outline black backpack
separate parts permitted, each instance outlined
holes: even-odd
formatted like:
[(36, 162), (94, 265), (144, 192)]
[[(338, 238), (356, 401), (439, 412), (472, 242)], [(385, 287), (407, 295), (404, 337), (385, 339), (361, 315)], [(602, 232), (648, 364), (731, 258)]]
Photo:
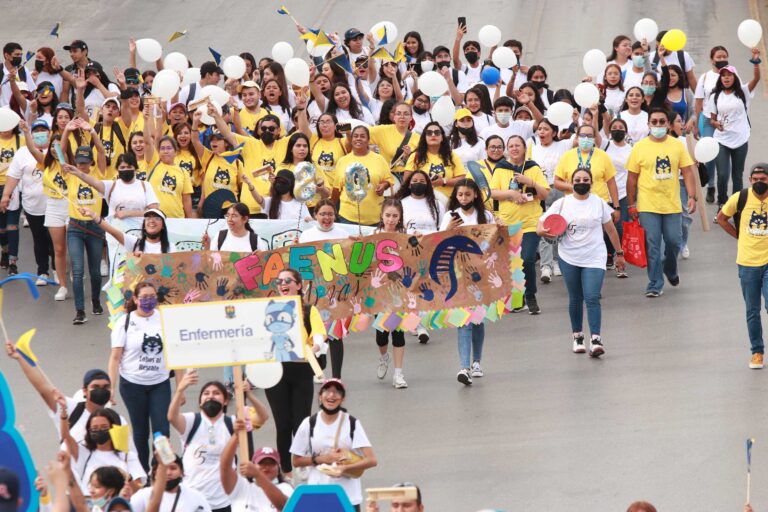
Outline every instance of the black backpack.
[[(253, 251), (257, 250), (258, 236), (253, 231), (249, 231), (249, 240), (252, 252)], [(220, 251), (228, 233), (228, 228), (223, 230), (219, 231), (218, 240), (218, 247)]]
[(736, 228), (737, 238), (739, 237), (740, 233), (740, 226), (741, 216), (745, 207), (748, 198), (749, 188), (740, 190), (737, 202), (737, 206), (735, 214), (733, 216), (734, 224)]
[[(318, 412), (309, 417), (309, 437), (310, 453), (313, 453), (312, 444), (312, 439), (317, 421)], [(347, 414), (350, 424), (350, 440), (353, 441), (354, 439), (354, 434), (357, 420), (354, 416)]]

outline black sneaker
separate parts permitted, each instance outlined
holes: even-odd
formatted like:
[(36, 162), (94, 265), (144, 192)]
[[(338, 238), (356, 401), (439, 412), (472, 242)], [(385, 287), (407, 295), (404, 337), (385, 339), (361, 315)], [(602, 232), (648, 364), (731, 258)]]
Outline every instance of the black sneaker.
[(614, 270), (615, 268), (614, 258), (613, 255), (608, 255), (607, 258), (606, 266), (606, 270)]
[(713, 187), (708, 187), (706, 197), (706, 202), (709, 204), (713, 204), (715, 201), (715, 188)]
[(78, 310), (75, 317), (73, 321), (73, 325), (80, 325), (84, 324), (87, 320), (85, 313), (83, 310)]
[(97, 316), (102, 315), (103, 313), (103, 309), (99, 302), (94, 302), (93, 305), (93, 314)]
[(538, 304), (535, 296), (531, 296), (526, 298), (526, 302), (528, 307), (528, 311), (530, 315), (538, 315), (541, 311), (541, 310)]
[(674, 287), (679, 285), (680, 281), (680, 280), (679, 276), (675, 276), (674, 278), (671, 278), (667, 276), (667, 279), (670, 284), (670, 285)]
[(9, 253), (7, 252), (3, 252), (0, 256), (0, 268), (8, 269), (9, 265)]
[(14, 263), (10, 263), (8, 266), (8, 275), (17, 275), (18, 273), (17, 265), (14, 261)]

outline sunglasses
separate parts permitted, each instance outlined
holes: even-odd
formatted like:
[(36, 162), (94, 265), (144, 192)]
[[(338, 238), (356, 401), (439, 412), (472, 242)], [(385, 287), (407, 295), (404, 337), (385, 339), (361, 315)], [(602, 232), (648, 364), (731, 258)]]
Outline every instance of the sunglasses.
[(442, 131), (438, 130), (425, 130), (425, 135), (430, 136), (440, 136), (442, 135)]
[(275, 126), (263, 126), (261, 127), (262, 131), (274, 132), (278, 128)]
[(664, 126), (667, 124), (667, 120), (665, 119), (652, 119), (654, 120), (650, 120), (649, 124), (652, 126)]
[(277, 285), (286, 285), (294, 283), (298, 284), (299, 283), (295, 280), (291, 278), (278, 278), (274, 280)]

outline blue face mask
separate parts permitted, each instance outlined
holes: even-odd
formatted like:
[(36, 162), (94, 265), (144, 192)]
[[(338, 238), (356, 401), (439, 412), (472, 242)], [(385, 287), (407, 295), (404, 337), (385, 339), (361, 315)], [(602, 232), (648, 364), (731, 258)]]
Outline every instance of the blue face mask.
[(98, 507), (103, 510), (106, 506), (109, 500), (106, 496), (100, 498), (91, 500), (91, 506), (94, 507)]
[(633, 56), (632, 59), (633, 66), (637, 68), (641, 68), (644, 66), (645, 62), (645, 58), (642, 54), (638, 56)]
[(656, 89), (656, 86), (652, 85), (643, 85), (641, 87), (645, 96), (651, 96), (655, 93)]
[(46, 145), (48, 141), (48, 132), (35, 132), (32, 134), (33, 140), (36, 146), (42, 147)]
[(663, 138), (667, 133), (667, 127), (651, 127), (650, 132), (651, 135), (655, 138)]
[(578, 142), (580, 150), (585, 151), (590, 151), (594, 146), (594, 142), (595, 142), (594, 138), (590, 137), (579, 137)]

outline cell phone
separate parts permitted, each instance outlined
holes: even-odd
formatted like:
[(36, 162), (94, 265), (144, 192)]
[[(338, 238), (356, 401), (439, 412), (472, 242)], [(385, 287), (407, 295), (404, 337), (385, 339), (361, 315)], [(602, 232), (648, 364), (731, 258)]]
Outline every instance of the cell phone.
[(456, 219), (460, 219), (460, 215), (456, 212), (455, 211), (451, 211), (450, 214), (452, 218)]
[(465, 17), (461, 16), (463, 17), (458, 17), (458, 26), (460, 27), (462, 26), (466, 28), (466, 17)]
[(351, 130), (351, 123), (341, 123), (337, 125), (337, 130), (340, 132), (347, 132)]

